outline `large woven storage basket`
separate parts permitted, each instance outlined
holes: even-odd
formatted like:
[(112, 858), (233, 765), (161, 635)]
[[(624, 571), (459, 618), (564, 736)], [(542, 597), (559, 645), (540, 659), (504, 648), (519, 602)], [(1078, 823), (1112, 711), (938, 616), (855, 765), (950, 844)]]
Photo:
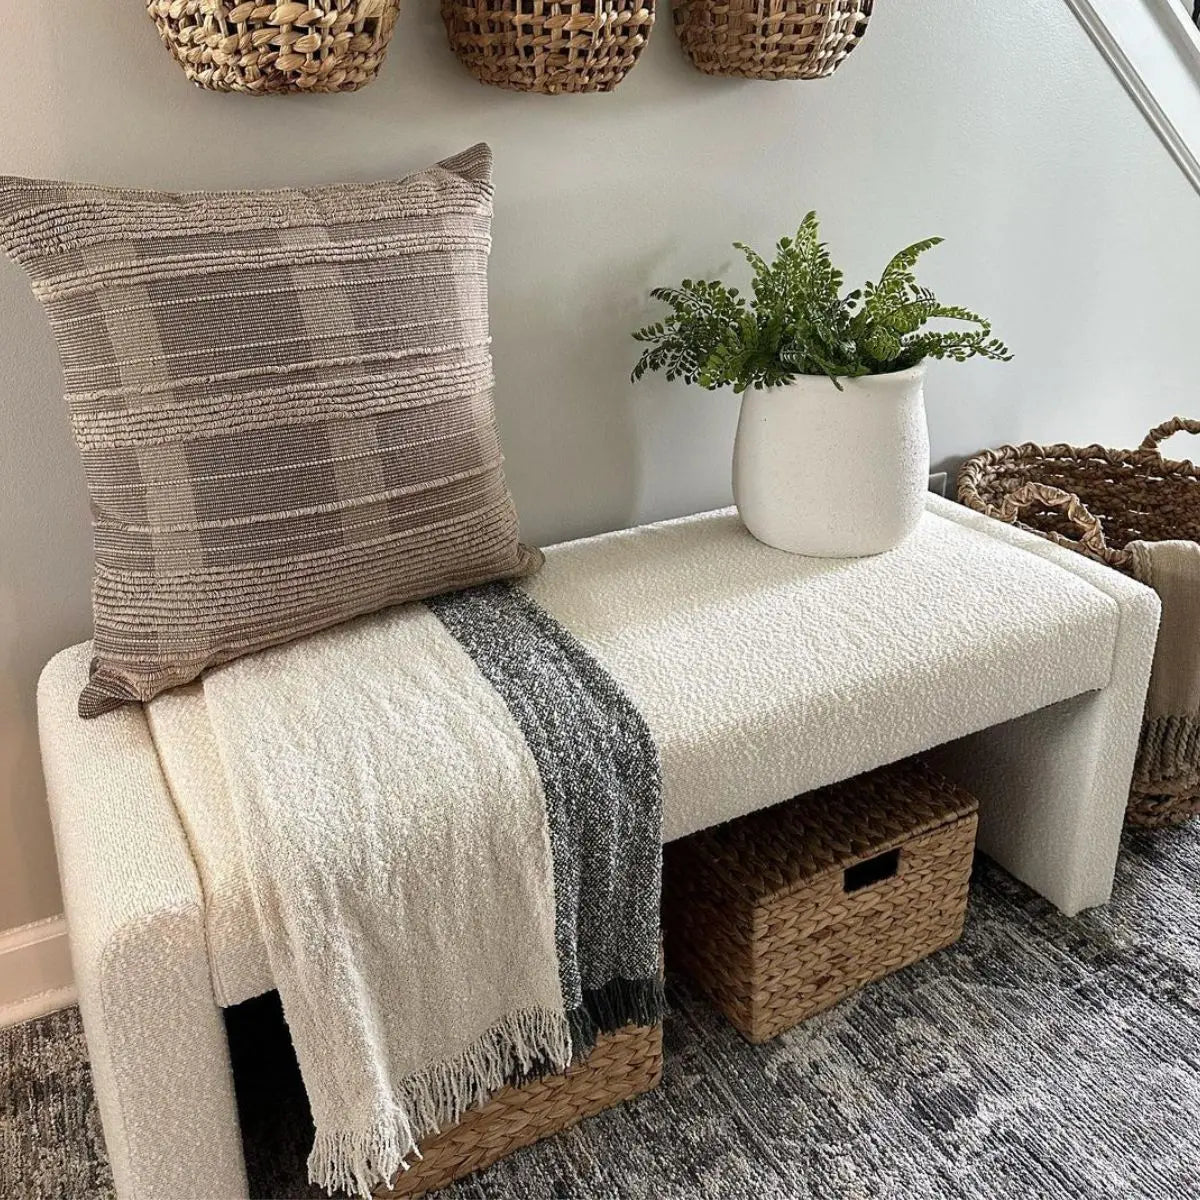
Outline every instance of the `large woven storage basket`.
[[(1089, 446), (1021, 444), (982, 452), (962, 464), (957, 485), (959, 501), (979, 512), (1025, 528), (1130, 575), (1131, 556), (1125, 548), (1131, 541), (1200, 540), (1200, 472), (1192, 462), (1164, 459), (1158, 444), (1176, 432), (1200, 433), (1200, 422), (1177, 417), (1153, 429), (1135, 451)], [(1149, 742), (1144, 735), (1135, 766), (1128, 811), (1130, 824), (1152, 827), (1179, 823), (1200, 812), (1200, 760), (1175, 782), (1162, 780), (1152, 767)]]
[(769, 80), (815, 79), (831, 75), (864, 36), (875, 0), (675, 0), (674, 18), (681, 45), (693, 64), (704, 73)]
[(161, 37), (190, 80), (207, 89), (258, 94), (293, 92), (333, 92), (354, 90), (375, 79), (394, 29), (398, 0), (310, 0), (306, 3), (258, 3), (250, 0), (147, 0), (147, 9), (157, 26)]
[(668, 963), (686, 972), (750, 1042), (762, 1042), (833, 1005), (867, 983), (913, 963), (958, 939), (963, 927), (977, 826), (976, 799), (916, 759), (909, 759), (673, 842), (664, 849), (663, 919)]
[(512, 1152), (568, 1128), (587, 1117), (655, 1088), (662, 1077), (662, 1026), (628, 1028), (600, 1037), (588, 1058), (565, 1073), (520, 1086), (505, 1088), (483, 1107), (469, 1112), (459, 1124), (421, 1144), (421, 1158), (394, 1179), (392, 1188), (375, 1191), (376, 1200), (397, 1200), (421, 1195), (495, 1163)]
[(639, 58), (655, 19), (655, 0), (442, 0), (442, 12), (451, 46), (462, 63), (481, 82), (513, 90), (551, 94), (612, 91)]

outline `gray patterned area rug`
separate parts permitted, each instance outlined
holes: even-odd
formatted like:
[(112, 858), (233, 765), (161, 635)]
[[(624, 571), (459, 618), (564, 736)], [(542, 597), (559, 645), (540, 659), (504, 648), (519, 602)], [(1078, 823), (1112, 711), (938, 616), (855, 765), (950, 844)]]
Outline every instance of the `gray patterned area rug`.
[[(978, 865), (966, 934), (957, 946), (866, 990), (766, 1047), (750, 1048), (680, 981), (671, 981), (664, 1084), (659, 1091), (540, 1144), (441, 1194), (444, 1200), (555, 1200), (559, 1198), (787, 1200), (1193, 1200), (1200, 1186), (1200, 822), (1184, 829), (1126, 836), (1115, 902), (1107, 908), (1069, 921), (988, 862)], [(7, 1200), (64, 1200), (112, 1196), (76, 1012), (71, 1010), (0, 1033), (0, 1195)], [(283, 1198), (320, 1195), (302, 1182), (311, 1133), (302, 1092), (276, 1004), (268, 998), (230, 1011), (254, 1195)]]

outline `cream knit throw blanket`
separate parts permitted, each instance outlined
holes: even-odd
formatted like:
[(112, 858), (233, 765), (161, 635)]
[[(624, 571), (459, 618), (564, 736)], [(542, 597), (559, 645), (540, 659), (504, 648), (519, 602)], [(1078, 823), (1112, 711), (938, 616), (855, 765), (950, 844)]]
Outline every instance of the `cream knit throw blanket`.
[(1162, 609), (1133, 785), (1138, 792), (1150, 795), (1177, 795), (1194, 791), (1200, 784), (1200, 544), (1185, 539), (1156, 542), (1135, 541), (1128, 544), (1133, 576), (1158, 592)]
[(516, 588), (496, 584), (432, 603), (394, 609), (213, 670), (204, 681), (205, 698), (223, 763), (264, 940), (308, 1093), (316, 1130), (309, 1177), (323, 1186), (362, 1193), (391, 1180), (422, 1140), (518, 1077), (564, 1068), (603, 1030), (661, 1018), (662, 999), (657, 977), (661, 807), (657, 755), (637, 712), (577, 643)]

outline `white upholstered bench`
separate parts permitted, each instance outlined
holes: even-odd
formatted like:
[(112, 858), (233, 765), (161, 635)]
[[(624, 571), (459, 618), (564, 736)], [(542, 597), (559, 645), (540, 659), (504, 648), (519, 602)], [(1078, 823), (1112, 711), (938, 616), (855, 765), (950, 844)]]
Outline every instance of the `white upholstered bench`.
[[(711, 514), (565, 544), (548, 550), (545, 570), (523, 585), (617, 677), (646, 719), (663, 758), (665, 841), (934, 746), (939, 765), (980, 797), (982, 849), (1069, 914), (1108, 899), (1156, 628), (1159, 602), (1151, 591), (1076, 554), (933, 497), (914, 537), (888, 555), (862, 560), (817, 560), (789, 557), (751, 540), (731, 513)], [(161, 753), (144, 710), (134, 706), (85, 722), (74, 711), (90, 655), (86, 644), (63, 652), (46, 667), (39, 689), (41, 739), (78, 987), (109, 1156), (122, 1200), (244, 1196), (246, 1180), (221, 1009), (273, 988), (236, 840), (218, 799), (177, 811), (187, 782)]]

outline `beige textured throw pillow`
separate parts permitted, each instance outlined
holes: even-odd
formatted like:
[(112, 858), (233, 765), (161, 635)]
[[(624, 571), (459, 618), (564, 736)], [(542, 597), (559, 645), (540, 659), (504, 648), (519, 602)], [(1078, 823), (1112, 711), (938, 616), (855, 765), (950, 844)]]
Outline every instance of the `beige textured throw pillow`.
[(492, 202), (490, 150), (482, 144), (399, 182), (271, 191), (174, 194), (0, 178), (0, 243), (29, 274), (58, 340), (71, 416), (92, 502), (95, 545), (93, 674), (80, 699), (80, 714), (89, 717), (193, 679), (206, 667), (392, 604), (535, 570), (541, 555), (520, 545), (494, 420), (486, 284)]

